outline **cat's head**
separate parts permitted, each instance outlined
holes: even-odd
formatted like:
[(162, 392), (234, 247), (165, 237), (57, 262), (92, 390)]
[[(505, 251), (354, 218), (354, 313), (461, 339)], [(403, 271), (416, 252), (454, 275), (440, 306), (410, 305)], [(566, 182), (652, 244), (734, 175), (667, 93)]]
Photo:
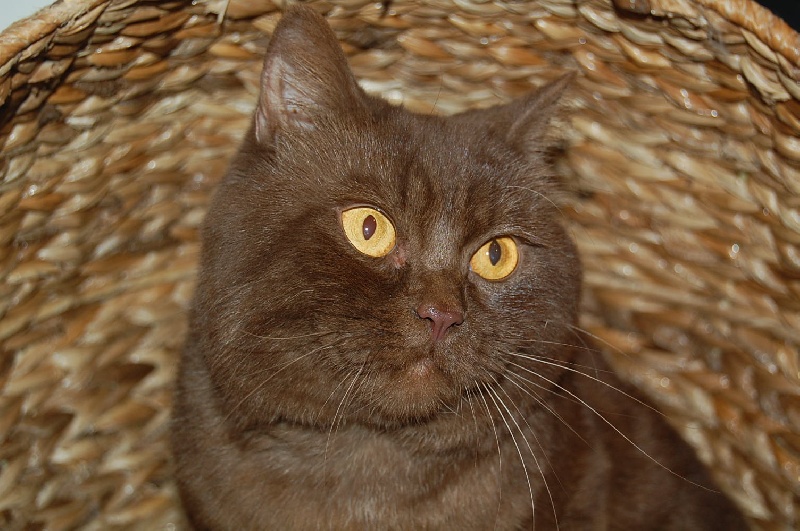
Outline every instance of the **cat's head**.
[[(550, 197), (555, 189), (545, 162), (543, 134), (568, 80), (562, 79), (525, 98), (500, 107), (445, 118), (413, 114), (366, 95), (357, 84), (330, 28), (308, 8), (292, 9), (276, 29), (265, 60), (261, 92), (251, 129), (213, 201), (203, 235), (204, 250), (189, 347), (202, 354), (229, 415), (247, 425), (281, 418), (304, 423), (362, 422), (385, 425), (424, 420), (457, 407), (463, 395), (505, 379), (523, 360), (518, 354), (558, 355), (560, 343), (570, 343), (580, 289), (580, 268), (573, 244), (557, 220), (559, 214)], [(538, 370), (556, 379), (555, 366)]]

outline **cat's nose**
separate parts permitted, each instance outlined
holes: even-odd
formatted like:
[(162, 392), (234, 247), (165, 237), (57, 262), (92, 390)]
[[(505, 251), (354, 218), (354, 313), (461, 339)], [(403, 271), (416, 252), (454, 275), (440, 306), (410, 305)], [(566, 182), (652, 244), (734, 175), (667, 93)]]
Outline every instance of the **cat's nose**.
[(433, 342), (437, 342), (443, 339), (450, 328), (455, 325), (463, 324), (464, 318), (462, 311), (449, 309), (441, 308), (433, 304), (421, 304), (416, 311), (417, 315), (422, 319), (429, 320), (432, 326), (431, 330)]

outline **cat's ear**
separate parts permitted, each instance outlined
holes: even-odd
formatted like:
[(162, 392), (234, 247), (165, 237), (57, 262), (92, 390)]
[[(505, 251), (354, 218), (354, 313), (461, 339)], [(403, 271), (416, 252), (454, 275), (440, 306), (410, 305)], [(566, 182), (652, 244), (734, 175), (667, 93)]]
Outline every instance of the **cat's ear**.
[(551, 82), (518, 101), (510, 104), (510, 111), (514, 113), (514, 119), (506, 135), (508, 142), (527, 151), (531, 148), (540, 145), (546, 133), (551, 120), (558, 109), (561, 98), (575, 79), (575, 72), (570, 72)]
[(559, 108), (559, 104), (562, 97), (574, 80), (576, 74), (572, 72), (560, 77), (528, 95), (501, 108), (505, 115), (501, 121), (509, 126), (505, 132), (507, 142), (524, 153), (534, 153), (540, 151), (550, 123)]
[(261, 90), (255, 115), (255, 137), (261, 143), (271, 143), (278, 132), (293, 129), (314, 129), (320, 117), (337, 112), (348, 112), (362, 100), (363, 94), (349, 68), (343, 52), (333, 32), (321, 16), (306, 6), (293, 6), (284, 15), (273, 33), (265, 59), (261, 79)]

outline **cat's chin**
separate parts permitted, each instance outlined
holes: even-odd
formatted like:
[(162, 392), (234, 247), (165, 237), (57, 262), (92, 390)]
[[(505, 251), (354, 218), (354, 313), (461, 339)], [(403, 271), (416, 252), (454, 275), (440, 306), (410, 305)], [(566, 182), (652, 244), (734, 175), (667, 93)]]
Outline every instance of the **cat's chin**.
[(447, 374), (430, 358), (422, 358), (411, 363), (407, 366), (388, 376), (383, 395), (378, 398), (376, 411), (390, 424), (413, 422), (422, 422), (428, 420), (444, 410), (450, 410), (460, 397), (457, 386)]

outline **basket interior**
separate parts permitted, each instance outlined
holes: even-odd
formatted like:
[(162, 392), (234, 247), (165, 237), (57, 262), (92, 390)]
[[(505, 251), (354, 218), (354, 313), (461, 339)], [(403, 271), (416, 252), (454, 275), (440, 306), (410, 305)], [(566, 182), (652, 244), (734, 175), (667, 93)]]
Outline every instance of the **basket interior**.
[[(755, 3), (675, 0), (632, 2), (548, 0), (514, 2), (329, 0), (308, 2), (329, 18), (364, 89), (416, 111), (447, 113), (509, 100), (571, 69), (579, 72), (562, 137), (563, 212), (582, 253), (586, 273), (583, 327), (592, 333), (618, 370), (653, 396), (760, 529), (792, 529), (800, 523), (800, 100), (800, 38)], [(0, 34), (0, 461), (0, 527), (7, 529), (149, 529), (181, 524), (166, 440), (173, 377), (182, 341), (198, 253), (198, 230), (210, 195), (247, 125), (257, 92), (261, 58), (284, 3), (270, 0), (190, 1), (78, 0), (58, 4)]]

